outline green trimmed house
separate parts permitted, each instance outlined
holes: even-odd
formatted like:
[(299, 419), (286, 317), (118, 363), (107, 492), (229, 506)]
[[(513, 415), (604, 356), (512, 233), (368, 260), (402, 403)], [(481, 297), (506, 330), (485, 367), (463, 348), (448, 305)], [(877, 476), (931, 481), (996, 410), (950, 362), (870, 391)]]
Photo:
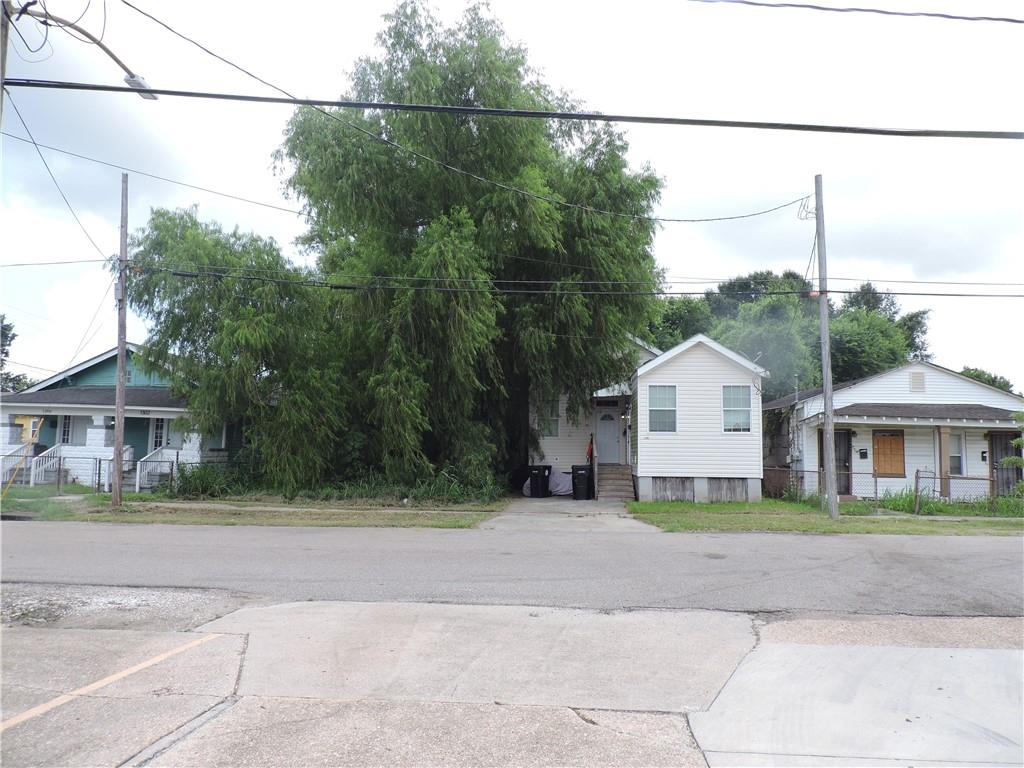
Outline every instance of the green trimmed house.
[[(53, 481), (59, 470), (62, 481), (104, 488), (109, 487), (114, 445), (114, 416), (117, 355), (115, 348), (56, 374), (17, 394), (3, 394), (0, 404), (0, 479), (33, 484)], [(139, 490), (151, 488), (181, 464), (193, 464), (227, 457), (228, 428), (207, 436), (179, 431), (175, 422), (188, 411), (186, 399), (173, 395), (166, 377), (145, 371), (136, 361), (137, 345), (129, 344), (126, 373), (125, 446), (124, 450), (125, 486)]]

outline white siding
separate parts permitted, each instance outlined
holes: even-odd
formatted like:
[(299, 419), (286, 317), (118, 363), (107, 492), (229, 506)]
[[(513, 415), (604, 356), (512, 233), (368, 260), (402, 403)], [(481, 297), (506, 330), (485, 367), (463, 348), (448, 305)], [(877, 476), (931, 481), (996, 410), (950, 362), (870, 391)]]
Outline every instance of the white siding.
[[(540, 437), (540, 448), (543, 456), (531, 455), (531, 462), (550, 464), (554, 471), (571, 471), (571, 465), (587, 463), (586, 450), (593, 430), (592, 413), (588, 408), (580, 412), (579, 424), (572, 424), (566, 415), (567, 396), (563, 395), (559, 397), (559, 423), (558, 436)], [(531, 407), (530, 419), (533, 426), (537, 425), (536, 415)]]
[[(922, 363), (913, 363), (858, 384), (836, 391), (833, 397), (835, 409), (858, 403), (950, 404), (958, 403), (985, 405), (998, 408), (1017, 410), (1024, 408), (1024, 398), (997, 390), (974, 381)], [(821, 395), (806, 400), (805, 414), (819, 413), (823, 407)], [(910, 391), (911, 376), (913, 372), (924, 373), (925, 391)]]
[[(638, 449), (637, 475), (651, 477), (721, 477), (762, 478), (761, 405), (758, 376), (702, 344), (698, 344), (638, 378), (634, 412)], [(722, 388), (726, 384), (751, 385), (751, 431), (747, 433), (723, 433)], [(676, 433), (648, 432), (648, 385), (676, 385)]]

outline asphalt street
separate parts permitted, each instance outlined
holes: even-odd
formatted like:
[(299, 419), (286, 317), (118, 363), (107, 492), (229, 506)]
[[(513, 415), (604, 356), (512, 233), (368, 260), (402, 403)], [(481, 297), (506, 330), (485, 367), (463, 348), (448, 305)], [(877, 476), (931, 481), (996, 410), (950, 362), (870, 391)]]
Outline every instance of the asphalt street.
[(124, 586), (215, 588), (282, 601), (317, 600), (439, 602), (490, 605), (528, 605), (609, 609), (632, 608), (700, 608), (726, 611), (941, 616), (1021, 616), (1024, 612), (1024, 546), (1020, 537), (984, 537), (763, 534), (668, 534), (642, 527), (613, 531), (584, 527), (458, 530), (125, 525), (4, 521), (1, 526), (3, 581)]

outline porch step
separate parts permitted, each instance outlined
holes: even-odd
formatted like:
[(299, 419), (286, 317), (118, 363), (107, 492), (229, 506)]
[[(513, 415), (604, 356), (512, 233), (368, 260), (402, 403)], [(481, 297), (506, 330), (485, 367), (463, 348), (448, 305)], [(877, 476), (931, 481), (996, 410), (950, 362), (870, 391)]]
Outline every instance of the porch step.
[(635, 499), (631, 471), (628, 465), (608, 464), (600, 464), (598, 468), (598, 498), (604, 500), (617, 500), (628, 501)]

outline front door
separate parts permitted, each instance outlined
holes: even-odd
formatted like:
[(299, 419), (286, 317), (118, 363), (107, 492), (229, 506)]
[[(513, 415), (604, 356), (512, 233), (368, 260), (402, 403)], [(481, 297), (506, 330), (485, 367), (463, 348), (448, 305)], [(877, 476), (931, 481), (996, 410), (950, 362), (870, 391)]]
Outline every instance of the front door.
[(597, 433), (596, 438), (598, 463), (620, 464), (619, 440), (620, 436), (620, 420), (618, 411), (603, 410), (597, 412)]
[[(848, 495), (852, 494), (851, 471), (852, 445), (852, 435), (850, 430), (836, 429), (834, 435), (837, 481), (837, 495)], [(818, 438), (819, 473), (824, 471), (823, 431), (818, 429)]]
[(989, 432), (990, 468), (993, 491), (993, 495), (1001, 496), (1010, 494), (1022, 477), (1022, 468), (1003, 466), (1004, 460), (1012, 456), (1021, 456), (1021, 450), (1013, 445), (1012, 441), (1019, 434), (1008, 432)]

